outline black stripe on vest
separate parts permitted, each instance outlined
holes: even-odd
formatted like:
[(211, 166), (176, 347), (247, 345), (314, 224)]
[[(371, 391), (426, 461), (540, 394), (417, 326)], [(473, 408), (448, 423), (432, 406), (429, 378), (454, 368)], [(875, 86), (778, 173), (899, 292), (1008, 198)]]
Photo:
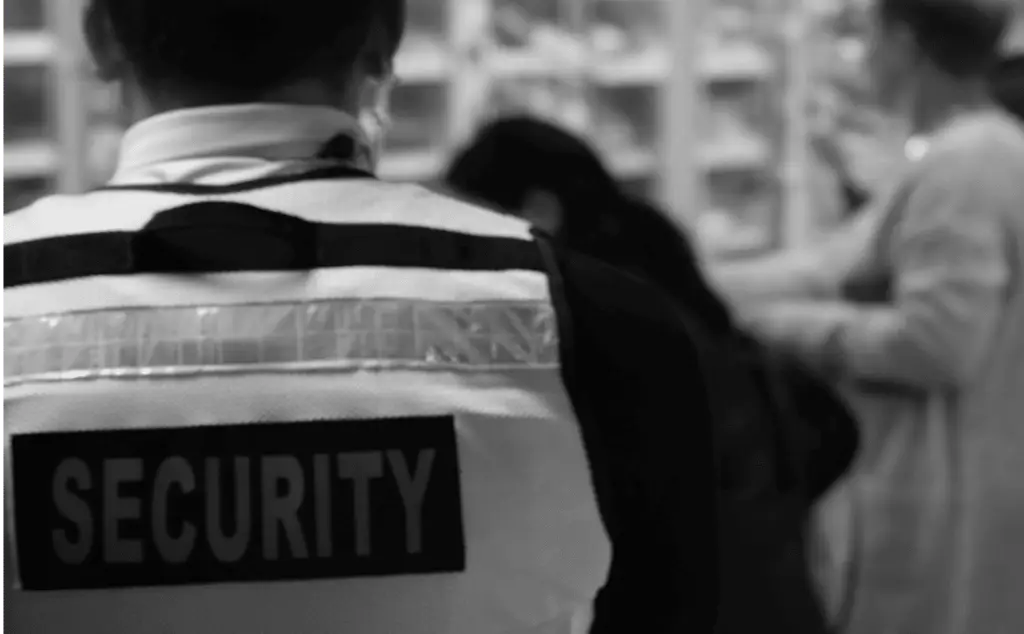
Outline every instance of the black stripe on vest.
[(222, 201), (203, 201), (159, 212), (141, 231), (96, 233), (53, 237), (4, 246), (5, 288), (105, 275), (162, 274), (192, 274), (258, 271), (290, 271), (360, 266), (475, 271), (527, 270), (545, 272), (545, 266), (535, 242), (524, 239), (478, 236), (437, 229), (397, 225), (363, 225), (319, 223), (241, 203)]

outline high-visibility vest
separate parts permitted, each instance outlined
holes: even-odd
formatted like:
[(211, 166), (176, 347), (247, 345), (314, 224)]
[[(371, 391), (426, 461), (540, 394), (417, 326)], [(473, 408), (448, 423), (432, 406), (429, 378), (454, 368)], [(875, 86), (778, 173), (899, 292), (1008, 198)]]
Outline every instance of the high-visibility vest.
[[(46, 633), (480, 634), (585, 632), (593, 599), (607, 579), (612, 549), (597, 508), (586, 448), (560, 375), (557, 323), (545, 275), (525, 224), (410, 187), (326, 179), (254, 189), (227, 187), (198, 196), (184, 191), (111, 191), (47, 200), (5, 219), (4, 393), (9, 551), (5, 613), (11, 632)], [(263, 227), (230, 267), (175, 252), (194, 219), (212, 215)], [(281, 255), (275, 248), (301, 234), (321, 257), (311, 269), (305, 255)], [(376, 201), (341, 215), (324, 206), (342, 195)]]

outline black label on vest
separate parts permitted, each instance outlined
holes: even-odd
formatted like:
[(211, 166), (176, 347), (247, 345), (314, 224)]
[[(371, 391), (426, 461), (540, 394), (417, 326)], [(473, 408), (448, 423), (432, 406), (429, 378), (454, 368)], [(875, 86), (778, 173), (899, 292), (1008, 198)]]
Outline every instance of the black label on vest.
[(47, 590), (287, 580), (455, 572), (465, 569), (465, 545), (454, 421), (453, 417), (374, 420), (351, 420), (18, 435), (12, 437), (16, 540), (23, 589)]

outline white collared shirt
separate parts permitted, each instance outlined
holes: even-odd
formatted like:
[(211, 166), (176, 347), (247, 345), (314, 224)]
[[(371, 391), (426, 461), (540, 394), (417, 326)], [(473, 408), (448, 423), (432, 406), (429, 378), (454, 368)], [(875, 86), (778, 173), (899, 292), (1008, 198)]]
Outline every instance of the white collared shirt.
[[(290, 186), (263, 189), (234, 197), (270, 209), (286, 211), (313, 221), (406, 222), (485, 235), (502, 235), (509, 223), (522, 224), (517, 220), (479, 211), (473, 206), (430, 193), (416, 184), (383, 182), (370, 178), (301, 182), (303, 174), (347, 164), (363, 172), (372, 172), (370, 161), (363, 151), (368, 143), (356, 118), (335, 108), (278, 104), (245, 104), (180, 110), (157, 115), (133, 125), (123, 137), (117, 169), (109, 184), (117, 187), (180, 184), (212, 186), (241, 184), (272, 178), (295, 178)], [(170, 203), (167, 195), (144, 191), (101, 191), (44, 197), (26, 208), (5, 216), (5, 243), (46, 238), (51, 236), (102, 231), (134, 231), (146, 223), (153, 212)], [(354, 156), (324, 156), (327, 144), (347, 136), (355, 143)], [(416, 214), (404, 213), (410, 204), (416, 208)], [(525, 229), (515, 228), (516, 233), (528, 234)]]
[(151, 184), (171, 181), (219, 184), (263, 178), (316, 167), (320, 160), (316, 158), (325, 143), (340, 134), (349, 135), (363, 143), (363, 135), (356, 119), (343, 111), (326, 107), (273, 104), (242, 104), (171, 111), (148, 118), (130, 127), (122, 140), (118, 164), (110, 184)]

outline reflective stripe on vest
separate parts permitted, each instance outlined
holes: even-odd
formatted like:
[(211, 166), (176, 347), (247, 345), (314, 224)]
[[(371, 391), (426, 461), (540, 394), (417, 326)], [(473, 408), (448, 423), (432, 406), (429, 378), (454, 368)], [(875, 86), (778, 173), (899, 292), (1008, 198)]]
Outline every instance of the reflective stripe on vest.
[[(231, 301), (211, 301), (210, 283), (152, 275), (77, 279), (5, 290), (15, 310), (5, 315), (5, 427), (9, 466), (8, 525), (29, 589), (7, 594), (6, 615), (15, 631), (119, 634), (130, 632), (453, 634), (585, 631), (589, 607), (608, 574), (611, 546), (601, 523), (578, 424), (559, 374), (557, 329), (543, 272), (487, 270), (470, 274), (422, 268), (338, 268), (299, 276), (231, 274), (216, 281), (217, 294)], [(34, 305), (59, 306), (58, 312), (33, 310)], [(39, 304), (49, 287), (60, 291)]]
[(409, 300), (329, 300), (311, 302), (167, 308), (133, 308), (8, 319), (4, 324), (4, 384), (10, 386), (30, 382), (180, 376), (242, 372), (319, 371), (376, 367), (497, 369), (523, 367), (557, 368), (557, 331), (551, 306), (542, 302), (501, 302), (466, 304)]

